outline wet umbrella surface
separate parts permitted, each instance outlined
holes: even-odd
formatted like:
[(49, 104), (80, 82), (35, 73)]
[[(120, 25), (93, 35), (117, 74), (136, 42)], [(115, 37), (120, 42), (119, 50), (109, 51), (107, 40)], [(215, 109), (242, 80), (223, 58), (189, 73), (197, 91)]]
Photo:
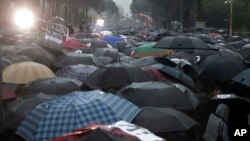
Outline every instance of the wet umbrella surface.
[(131, 122), (134, 118), (141, 110), (135, 106), (131, 103), (123, 99), (118, 97), (111, 94), (95, 90), (97, 91), (81, 92), (76, 92), (63, 96), (56, 97), (37, 106), (33, 111), (28, 114), (17, 129), (16, 133), (22, 137), (27, 140), (48, 140), (53, 138), (83, 127), (88, 125), (92, 123), (107, 124), (111, 124), (116, 122), (120, 120)]

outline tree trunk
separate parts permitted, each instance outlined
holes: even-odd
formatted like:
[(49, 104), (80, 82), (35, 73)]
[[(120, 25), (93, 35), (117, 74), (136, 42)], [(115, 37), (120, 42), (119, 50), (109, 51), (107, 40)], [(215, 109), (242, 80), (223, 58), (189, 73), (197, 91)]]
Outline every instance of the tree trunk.
[(197, 21), (203, 21), (204, 20), (203, 13), (203, 0), (197, 0)]

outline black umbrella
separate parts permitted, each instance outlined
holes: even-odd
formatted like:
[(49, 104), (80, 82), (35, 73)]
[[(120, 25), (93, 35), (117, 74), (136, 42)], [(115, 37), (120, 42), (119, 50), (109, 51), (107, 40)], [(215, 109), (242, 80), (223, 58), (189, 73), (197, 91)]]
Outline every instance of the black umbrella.
[(6, 55), (8, 56), (4, 56), (0, 59), (2, 60), (1, 64), (3, 68), (14, 63), (25, 61), (31, 61), (33, 60), (25, 56), (15, 55)]
[(153, 65), (159, 63), (156, 58), (157, 57), (151, 56), (146, 56), (148, 57), (144, 57), (142, 58), (136, 59), (130, 62), (130, 64), (135, 65), (141, 67)]
[(248, 112), (249, 114), (250, 110), (249, 108), (246, 108), (250, 106), (250, 99), (233, 94), (221, 94), (213, 97), (208, 101), (199, 105), (198, 106), (197, 108), (200, 114), (204, 116), (207, 116), (213, 112), (219, 104), (223, 103), (229, 106), (231, 112), (230, 117), (230, 121), (235, 123), (237, 122), (242, 124), (243, 123), (247, 123), (247, 114)]
[(170, 108), (164, 108), (148, 107), (144, 107), (142, 111), (138, 114), (134, 120), (132, 121), (133, 123), (148, 129), (153, 132), (156, 133), (168, 133), (173, 132), (186, 131), (198, 124), (194, 120), (185, 114), (183, 113)]
[(49, 67), (51, 66), (51, 65), (55, 60), (55, 59), (54, 55), (53, 55), (44, 49), (37, 45), (31, 45), (29, 46), (28, 46), (24, 48), (17, 49), (15, 52), (15, 55), (22, 55), (26, 56), (31, 59), (35, 62), (37, 62), (45, 65)]
[(237, 50), (243, 49), (241, 48), (246, 44), (242, 41), (237, 41), (235, 42), (231, 42), (225, 45), (226, 49), (227, 47), (230, 48), (231, 47)]
[(103, 65), (101, 61), (95, 56), (92, 54), (82, 54), (70, 52), (67, 53), (57, 58), (57, 62), (54, 65), (58, 67), (61, 67), (69, 65), (74, 65), (81, 64), (88, 65), (101, 66)]
[(196, 64), (200, 64), (202, 62), (208, 57), (215, 54), (219, 54), (221, 52), (214, 50), (196, 50), (198, 51), (193, 51), (195, 52), (191, 54), (196, 58), (195, 61)]
[(203, 41), (203, 42), (211, 44), (215, 44), (215, 41), (206, 35), (204, 34), (195, 34), (191, 36), (197, 37)]
[(5, 129), (10, 130), (16, 130), (19, 125), (26, 115), (33, 110), (36, 106), (45, 101), (53, 97), (53, 96), (41, 93), (37, 94), (35, 94), (23, 97), (11, 102), (7, 103), (5, 109)]
[(245, 70), (236, 75), (232, 78), (233, 81), (246, 86), (249, 87), (250, 87), (250, 68), (249, 68)]
[(55, 56), (59, 56), (63, 54), (64, 54), (63, 49), (59, 44), (51, 40), (45, 39), (46, 38), (43, 38), (39, 39), (37, 42), (36, 40), (36, 44), (37, 44), (48, 51)]
[(90, 47), (91, 49), (104, 48), (108, 48), (108, 46), (106, 42), (102, 40), (94, 40), (93, 42), (92, 40)]
[(221, 53), (209, 56), (201, 63), (199, 67), (200, 67), (199, 73), (202, 79), (213, 80), (221, 81), (221, 82), (229, 80), (234, 76), (239, 73), (245, 69), (246, 69), (246, 65), (244, 63), (237, 55), (230, 53), (225, 52), (221, 52)]
[(148, 73), (142, 69), (136, 66), (128, 64), (122, 63), (117, 63), (109, 65), (108, 65), (95, 71), (95, 72), (90, 75), (86, 81), (86, 83), (89, 87), (94, 88), (102, 89), (115, 88), (119, 88), (132, 83), (133, 82), (138, 82), (153, 81), (153, 77)]
[(174, 53), (169, 55), (165, 58), (173, 59), (171, 58), (185, 59), (190, 62), (193, 63), (196, 61), (196, 57), (192, 54), (185, 52), (176, 52)]
[(67, 78), (59, 77), (54, 77), (56, 78), (42, 79), (35, 81), (33, 81), (19, 88), (19, 92), (16, 93), (19, 95), (28, 95), (42, 92), (43, 93), (54, 95), (61, 95), (70, 93), (71, 92), (78, 91), (82, 90), (80, 88), (82, 84), (79, 80)]
[(185, 87), (179, 84), (171, 85), (159, 82), (144, 82), (142, 83), (133, 83), (123, 88), (119, 91), (118, 90), (117, 95), (121, 96), (130, 101), (138, 106), (145, 107), (143, 106), (164, 107), (169, 107), (174, 108), (180, 110), (192, 110), (196, 108), (200, 102), (199, 101), (197, 97), (192, 91)]
[(203, 41), (196, 37), (177, 36), (173, 36), (175, 37), (165, 37), (163, 38), (153, 46), (156, 48), (173, 49), (185, 49), (190, 50), (194, 49), (207, 50), (214, 50), (214, 48), (212, 48), (205, 43)]
[(157, 69), (159, 70), (165, 74), (174, 78), (179, 81), (183, 84), (193, 89), (193, 90), (197, 88), (196, 87), (194, 80), (183, 72), (175, 68), (170, 67), (165, 65), (166, 66), (162, 66), (164, 67)]
[(94, 50), (93, 53), (94, 55), (98, 57), (102, 56), (111, 58), (112, 59), (110, 63), (113, 63), (117, 61), (119, 57), (119, 54), (117, 49), (107, 48), (98, 48)]
[(244, 60), (245, 61), (248, 63), (250, 63), (250, 48), (243, 48), (245, 49), (241, 49), (239, 52), (239, 53)]

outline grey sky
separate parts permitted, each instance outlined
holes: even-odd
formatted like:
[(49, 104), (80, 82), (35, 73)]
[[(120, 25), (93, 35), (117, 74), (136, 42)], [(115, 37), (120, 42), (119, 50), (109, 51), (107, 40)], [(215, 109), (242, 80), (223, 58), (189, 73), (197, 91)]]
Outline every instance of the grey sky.
[(112, 0), (117, 3), (116, 4), (120, 6), (124, 9), (125, 15), (127, 12), (128, 16), (131, 16), (130, 7), (131, 2), (132, 4), (132, 0)]

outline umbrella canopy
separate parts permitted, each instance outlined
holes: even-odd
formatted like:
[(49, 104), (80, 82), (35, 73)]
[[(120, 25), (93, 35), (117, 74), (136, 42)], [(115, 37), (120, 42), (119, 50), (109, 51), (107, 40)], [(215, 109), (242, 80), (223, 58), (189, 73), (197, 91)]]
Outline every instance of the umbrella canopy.
[(101, 91), (91, 91), (87, 92), (77, 92), (71, 93), (67, 95), (56, 97), (39, 105), (32, 111), (27, 115), (18, 128), (16, 133), (22, 137), (27, 140), (49, 140), (55, 137), (60, 136), (66, 133), (72, 132), (73, 130), (78, 129), (93, 123), (101, 124), (105, 124), (105, 125), (114, 123), (120, 120), (131, 122), (134, 118), (141, 110), (137, 107), (131, 103), (123, 99), (108, 93), (105, 93)]
[(221, 52), (221, 53), (209, 56), (200, 64), (200, 68), (199, 72), (198, 72), (202, 79), (215, 80), (223, 82), (224, 81), (230, 80), (231, 78), (245, 69), (246, 69), (246, 65), (244, 63), (237, 55), (225, 52)]
[(55, 73), (59, 77), (65, 77), (75, 79), (77, 79), (83, 82), (88, 78), (90, 74), (91, 74), (98, 69), (98, 68), (92, 65), (84, 65), (80, 64), (76, 65), (71, 65), (63, 67)]
[(133, 121), (133, 123), (148, 129), (153, 132), (156, 133), (166, 133), (171, 132), (188, 131), (188, 130), (198, 124), (197, 123), (197, 122), (185, 114), (183, 113), (170, 108), (165, 108), (147, 107), (143, 107), (142, 110), (136, 117)]
[(102, 56), (111, 58), (112, 59), (110, 63), (113, 63), (117, 61), (119, 57), (119, 53), (117, 49), (109, 48), (98, 48), (94, 50), (93, 53), (94, 55), (98, 57)]
[(148, 57), (144, 57), (137, 59), (136, 59), (130, 62), (130, 64), (135, 65), (141, 67), (148, 66), (159, 63), (155, 58), (157, 57), (150, 56), (146, 56)]
[(55, 61), (55, 57), (50, 53), (44, 49), (38, 46), (29, 46), (31, 47), (27, 47), (16, 50), (15, 53), (17, 55), (23, 55), (28, 57), (34, 61), (35, 62), (43, 64), (49, 67), (50, 67), (51, 64)]
[(61, 46), (66, 49), (74, 49), (82, 47), (82, 44), (79, 42), (73, 39), (68, 39), (70, 40), (66, 40), (61, 43)]
[(13, 45), (8, 45), (10, 46), (1, 46), (1, 50), (0, 55), (3, 56), (10, 55), (14, 55), (15, 52), (18, 47)]
[(1, 87), (3, 88), (1, 88), (2, 92), (3, 96), (2, 94), (3, 98), (2, 96), (3, 100), (6, 100), (16, 98), (16, 94), (10, 89), (9, 89), (7, 85), (2, 85)]
[(43, 79), (33, 81), (21, 87), (20, 90), (19, 95), (27, 95), (34, 94), (42, 92), (43, 93), (54, 95), (62, 95), (70, 93), (71, 92), (78, 91), (82, 90), (80, 88), (82, 84), (83, 83), (79, 81), (74, 79), (59, 77), (53, 77), (55, 78)]
[(105, 36), (101, 39), (104, 41), (108, 43), (109, 44), (113, 44), (120, 41), (124, 41), (125, 40), (121, 38), (113, 35), (108, 35), (110, 36)]
[(119, 61), (124, 63), (128, 63), (128, 64), (134, 60), (136, 59), (129, 56), (123, 56), (119, 58)]
[(232, 78), (233, 81), (246, 86), (249, 87), (250, 87), (250, 68), (249, 68), (245, 70), (236, 75)]
[(244, 60), (245, 61), (248, 63), (250, 63), (250, 48), (243, 48), (245, 49), (241, 49), (239, 52), (239, 53)]
[(203, 41), (204, 42), (210, 44), (215, 44), (215, 41), (205, 34), (195, 34), (191, 36), (197, 37)]
[(200, 64), (202, 62), (208, 57), (215, 54), (219, 54), (220, 52), (219, 51), (211, 50), (197, 50), (199, 51), (195, 51), (195, 52), (191, 54), (195, 57), (196, 57), (195, 63), (198, 64)]
[(16, 55), (9, 55), (2, 57), (5, 58), (9, 60), (13, 63), (21, 62), (26, 61), (31, 61), (33, 60), (27, 57), (28, 56)]
[(196, 87), (194, 80), (190, 77), (181, 71), (175, 68), (174, 68), (164, 65), (164, 66), (158, 69), (159, 70), (165, 74), (174, 78), (179, 81), (183, 84), (193, 89), (197, 88)]
[(35, 43), (37, 44), (48, 51), (55, 56), (59, 56), (63, 54), (64, 54), (63, 49), (59, 44), (51, 40), (45, 39), (46, 38), (42, 38), (40, 39)]
[(125, 98), (135, 104), (141, 107), (147, 106), (158, 107), (169, 107), (174, 108), (180, 110), (192, 110), (196, 108), (200, 102), (199, 101), (196, 95), (190, 90), (184, 87), (180, 87), (180, 85), (171, 85), (159, 82), (146, 82), (142, 83), (133, 83), (123, 88), (119, 91), (116, 94)]
[(95, 40), (91, 42), (90, 48), (94, 50), (94, 49), (101, 48), (108, 48), (108, 46), (106, 42), (102, 40)]
[(172, 51), (170, 50), (158, 48), (153, 48), (153, 46), (157, 43), (147, 43), (149, 44), (142, 45), (138, 47), (133, 51), (135, 52), (132, 52), (131, 56), (134, 57), (139, 58), (147, 56), (156, 56), (160, 57), (168, 55), (172, 53)]
[(99, 69), (93, 73), (87, 78), (86, 83), (89, 87), (93, 88), (104, 89), (115, 88), (119, 88), (132, 83), (133, 82), (138, 82), (153, 81), (153, 77), (148, 73), (139, 67), (128, 64), (122, 63), (116, 63), (114, 64), (108, 65), (104, 67)]
[(166, 78), (163, 73), (162, 73), (157, 69), (151, 66), (150, 66), (143, 67), (144, 70), (152, 75), (156, 81), (159, 81), (167, 79)]
[(20, 63), (15, 63), (4, 68), (2, 75), (3, 82), (7, 83), (24, 84), (25, 84), (34, 80), (36, 80), (44, 78), (50, 78), (55, 77), (54, 73), (47, 67), (41, 64), (33, 62), (18, 62)]
[(53, 97), (53, 96), (41, 93), (37, 94), (26, 96), (16, 99), (16, 100), (6, 104), (5, 113), (6, 113), (5, 116), (6, 121), (5, 122), (5, 129), (12, 129), (16, 130), (17, 128), (28, 113), (32, 111), (36, 106), (45, 101)]
[(91, 54), (82, 54), (70, 52), (67, 53), (57, 58), (57, 62), (54, 65), (58, 67), (61, 67), (69, 65), (74, 65), (81, 64), (88, 65), (101, 66), (103, 65), (101, 61), (95, 56)]
[(196, 37), (177, 36), (173, 36), (175, 37), (165, 37), (163, 38), (158, 42), (154, 45), (154, 48), (172, 49), (187, 49), (187, 50), (191, 49), (208, 50), (212, 50), (215, 48), (212, 48), (205, 43), (203, 41)]

